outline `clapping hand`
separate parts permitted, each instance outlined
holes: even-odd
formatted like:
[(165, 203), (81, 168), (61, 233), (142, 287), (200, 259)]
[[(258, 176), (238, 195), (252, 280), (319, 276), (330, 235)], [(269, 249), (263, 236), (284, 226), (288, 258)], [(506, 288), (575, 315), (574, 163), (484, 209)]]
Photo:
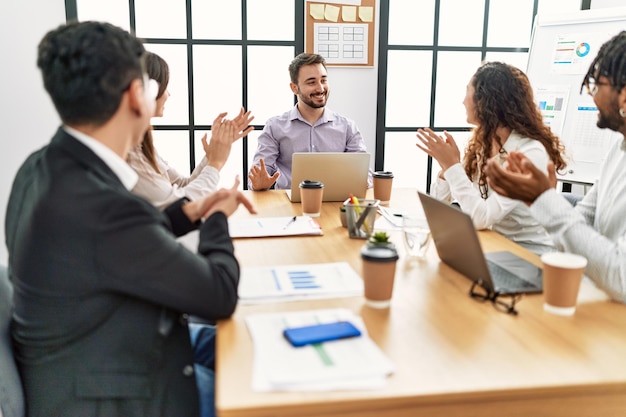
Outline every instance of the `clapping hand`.
[(254, 118), (249, 111), (245, 113), (243, 107), (237, 116), (232, 120), (225, 119), (226, 112), (220, 113), (215, 119), (211, 128), (212, 137), (208, 142), (206, 133), (201, 139), (207, 160), (207, 164), (215, 168), (219, 171), (221, 170), (229, 157), (232, 145), (235, 141), (253, 131), (254, 127), (248, 125)]
[(256, 214), (256, 210), (252, 204), (238, 189), (240, 181), (237, 175), (234, 185), (229, 189), (223, 188), (215, 192), (210, 194), (203, 198), (195, 201), (190, 201), (183, 206), (183, 210), (189, 219), (194, 222), (202, 218), (205, 219), (214, 213), (221, 211), (227, 216), (230, 216), (242, 203), (251, 214)]
[(548, 174), (547, 176), (538, 168), (522, 153), (513, 151), (508, 154), (506, 168), (501, 165), (497, 160), (491, 159), (487, 162), (486, 171), (488, 186), (501, 195), (530, 204), (544, 192), (551, 188), (555, 188), (557, 183), (555, 167), (552, 161), (549, 161), (547, 167)]
[(420, 142), (415, 145), (436, 160), (444, 171), (453, 165), (460, 162), (460, 152), (453, 137), (446, 131), (443, 132), (443, 137), (441, 137), (429, 128), (422, 129), (418, 129), (416, 136)]

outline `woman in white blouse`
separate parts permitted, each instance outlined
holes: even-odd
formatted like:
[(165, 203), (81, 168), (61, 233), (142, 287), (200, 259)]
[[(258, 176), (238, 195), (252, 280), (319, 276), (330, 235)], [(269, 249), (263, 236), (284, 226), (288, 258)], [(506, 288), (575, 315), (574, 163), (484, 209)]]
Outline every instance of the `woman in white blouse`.
[(504, 197), (489, 189), (486, 181), (485, 168), (488, 160), (494, 158), (504, 163), (507, 153), (513, 151), (523, 152), (538, 168), (545, 170), (548, 160), (553, 160), (557, 172), (565, 168), (564, 146), (545, 123), (534, 100), (533, 91), (526, 75), (516, 67), (498, 62), (488, 62), (479, 67), (467, 86), (466, 96), (463, 102), (467, 112), (467, 122), (475, 126), (466, 147), (462, 164), (460, 152), (452, 136), (444, 131), (441, 137), (428, 128), (417, 130), (417, 137), (419, 141), (416, 145), (439, 163), (441, 170), (431, 186), (431, 194), (438, 199), (451, 202), (456, 200), (464, 212), (469, 213), (477, 229), (492, 229), (534, 252), (540, 254), (554, 249), (553, 242), (547, 232), (532, 217), (527, 206), (522, 202)]
[[(206, 133), (202, 138), (202, 144), (205, 151), (205, 156), (189, 176), (182, 175), (167, 163), (157, 152), (154, 146), (151, 129), (146, 133), (143, 142), (128, 155), (128, 163), (138, 173), (139, 179), (132, 191), (150, 202), (160, 209), (183, 197), (193, 200), (200, 198), (216, 190), (220, 177), (219, 173), (228, 158), (233, 142), (249, 133), (255, 128), (248, 126), (254, 117), (242, 109), (236, 118), (232, 120), (225, 119), (226, 113), (220, 113), (215, 119), (211, 128), (211, 138), (208, 142)], [(170, 95), (167, 89), (169, 81), (169, 68), (166, 62), (159, 56), (147, 51), (146, 62), (146, 67), (149, 78), (157, 81), (159, 87), (154, 117), (162, 117), (165, 103)]]

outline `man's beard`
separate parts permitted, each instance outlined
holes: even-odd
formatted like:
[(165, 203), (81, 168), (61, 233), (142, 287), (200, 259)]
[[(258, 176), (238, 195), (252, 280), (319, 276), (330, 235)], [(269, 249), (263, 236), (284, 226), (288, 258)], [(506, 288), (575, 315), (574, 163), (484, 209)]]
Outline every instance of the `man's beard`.
[(597, 127), (602, 129), (607, 128), (613, 131), (620, 131), (620, 130), (624, 124), (625, 119), (619, 116), (619, 114), (615, 113), (610, 114), (606, 115), (599, 111), (599, 116), (597, 122)]
[(324, 98), (321, 104), (317, 104), (319, 103), (313, 101), (310, 97), (305, 97), (304, 95), (300, 94), (299, 95), (299, 101), (301, 101), (307, 105), (312, 108), (321, 108), (325, 107), (328, 97), (329, 92), (325, 90), (324, 94)]

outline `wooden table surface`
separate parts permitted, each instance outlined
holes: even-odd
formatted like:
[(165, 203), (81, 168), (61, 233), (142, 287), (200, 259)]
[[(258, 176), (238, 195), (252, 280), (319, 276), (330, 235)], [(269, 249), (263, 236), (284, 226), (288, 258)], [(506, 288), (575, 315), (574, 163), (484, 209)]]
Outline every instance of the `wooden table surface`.
[[(502, 314), (489, 303), (477, 302), (468, 296), (470, 281), (441, 262), (432, 244), (425, 260), (406, 261), (400, 233), (391, 232), (401, 256), (397, 266), (393, 298), (389, 309), (379, 310), (365, 306), (363, 297), (357, 297), (255, 305), (240, 305), (232, 318), (218, 322), (216, 377), (216, 403), (219, 417), (286, 416), (576, 416), (626, 416), (626, 306), (610, 301), (590, 283), (583, 282), (576, 314), (571, 317), (556, 316), (542, 311), (542, 294), (524, 296), (518, 304), (519, 316)], [(254, 392), (251, 387), (253, 347), (244, 319), (250, 313), (346, 307), (362, 317), (370, 336), (397, 367), (383, 389), (322, 392)], [(338, 209), (341, 203), (324, 203), (319, 221), (324, 231), (324, 236), (235, 239), (236, 254), (243, 267), (346, 261), (361, 275), (360, 249), (365, 240), (349, 239), (347, 230), (340, 225)], [(246, 192), (262, 216), (288, 216), (301, 214), (301, 204), (291, 204), (282, 191)], [(484, 251), (509, 250), (540, 266), (538, 257), (494, 232), (482, 230), (479, 235)], [(394, 189), (389, 207), (407, 212), (421, 210), (415, 189)], [(249, 216), (241, 208), (234, 216)]]

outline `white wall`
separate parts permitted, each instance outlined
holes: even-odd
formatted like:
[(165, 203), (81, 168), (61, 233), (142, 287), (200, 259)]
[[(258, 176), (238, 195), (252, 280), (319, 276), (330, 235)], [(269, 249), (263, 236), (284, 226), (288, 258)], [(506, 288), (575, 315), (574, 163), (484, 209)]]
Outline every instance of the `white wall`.
[(0, 218), (2, 222), (0, 229), (0, 263), (6, 264), (8, 257), (5, 241), (4, 221), (9, 193), (14, 175), (26, 156), (49, 141), (59, 123), (55, 110), (43, 87), (41, 77), (36, 65), (37, 46), (39, 41), (47, 31), (57, 26), (65, 21), (65, 9), (63, 0), (33, 0), (27, 1), (12, 0), (3, 2), (0, 17), (0, 53), (3, 59), (0, 69), (0, 78), (3, 82), (0, 102), (2, 131), (0, 159)]
[(351, 68), (329, 67), (328, 72), (331, 92), (327, 107), (355, 121), (365, 140), (368, 150), (371, 155), (370, 166), (374, 168), (375, 154), (376, 116), (377, 106), (377, 68)]

